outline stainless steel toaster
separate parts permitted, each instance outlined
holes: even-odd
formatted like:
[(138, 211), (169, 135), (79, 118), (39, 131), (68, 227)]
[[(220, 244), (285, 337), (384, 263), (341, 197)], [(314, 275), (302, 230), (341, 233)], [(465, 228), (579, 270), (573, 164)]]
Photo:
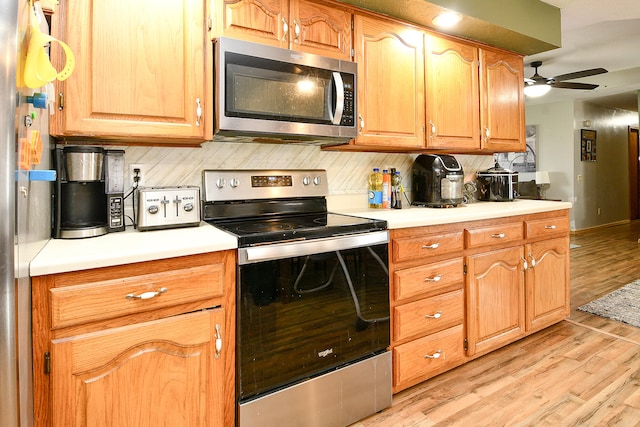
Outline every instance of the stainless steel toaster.
[(157, 229), (177, 228), (181, 227), (198, 226), (200, 223), (200, 188), (196, 186), (179, 186), (175, 187), (146, 187), (138, 189), (138, 207), (137, 212), (138, 230), (143, 231)]

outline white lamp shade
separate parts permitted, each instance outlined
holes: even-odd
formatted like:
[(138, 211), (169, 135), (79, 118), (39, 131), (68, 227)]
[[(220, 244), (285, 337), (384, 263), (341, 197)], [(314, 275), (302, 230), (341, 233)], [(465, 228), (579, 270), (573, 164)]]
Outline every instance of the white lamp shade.
[(537, 171), (536, 174), (535, 181), (537, 185), (546, 184), (550, 184), (550, 180), (549, 173), (548, 171)]

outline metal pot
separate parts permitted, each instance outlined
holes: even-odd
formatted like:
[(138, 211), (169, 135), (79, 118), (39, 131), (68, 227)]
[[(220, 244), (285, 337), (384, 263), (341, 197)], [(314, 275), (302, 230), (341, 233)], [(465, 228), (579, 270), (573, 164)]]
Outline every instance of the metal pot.
[(477, 177), (480, 185), (478, 190), (479, 196), (479, 200), (488, 201), (514, 201), (518, 196), (517, 190), (518, 184), (518, 172), (503, 168), (496, 162), (495, 166), (485, 171), (477, 171)]

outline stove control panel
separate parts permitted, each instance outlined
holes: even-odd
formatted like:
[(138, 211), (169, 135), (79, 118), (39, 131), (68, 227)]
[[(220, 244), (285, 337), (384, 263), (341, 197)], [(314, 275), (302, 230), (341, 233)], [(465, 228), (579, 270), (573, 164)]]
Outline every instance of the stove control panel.
[(203, 180), (204, 202), (286, 198), (327, 196), (328, 190), (326, 170), (312, 169), (303, 169), (291, 170), (284, 169), (280, 170), (203, 170)]
[(140, 188), (138, 192), (138, 208), (137, 212), (138, 226), (138, 230), (143, 231), (149, 230), (195, 226), (200, 225), (200, 191), (199, 187), (193, 186), (180, 186), (178, 187), (154, 187)]

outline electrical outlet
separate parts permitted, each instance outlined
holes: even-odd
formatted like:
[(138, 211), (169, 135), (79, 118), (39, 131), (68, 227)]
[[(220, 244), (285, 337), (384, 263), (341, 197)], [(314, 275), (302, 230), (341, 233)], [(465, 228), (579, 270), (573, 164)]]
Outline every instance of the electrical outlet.
[(601, 215), (601, 208), (597, 208), (597, 215)]
[(130, 186), (135, 187), (136, 183), (134, 179), (136, 176), (136, 170), (138, 170), (138, 179), (137, 186), (140, 187), (144, 186), (144, 181), (146, 170), (142, 164), (129, 164), (129, 176)]

